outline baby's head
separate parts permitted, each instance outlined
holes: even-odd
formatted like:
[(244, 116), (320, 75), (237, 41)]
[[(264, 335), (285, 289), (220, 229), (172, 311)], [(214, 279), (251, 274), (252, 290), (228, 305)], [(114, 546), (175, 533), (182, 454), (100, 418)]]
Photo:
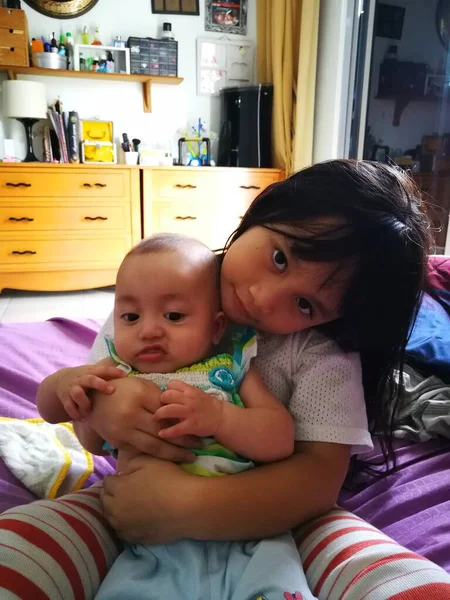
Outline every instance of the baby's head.
[(125, 362), (141, 373), (169, 373), (198, 362), (210, 356), (214, 345), (219, 343), (227, 321), (220, 309), (219, 264), (213, 252), (197, 240), (176, 234), (158, 234), (142, 241), (129, 252), (122, 263), (117, 276), (114, 312), (114, 343), (119, 356)]

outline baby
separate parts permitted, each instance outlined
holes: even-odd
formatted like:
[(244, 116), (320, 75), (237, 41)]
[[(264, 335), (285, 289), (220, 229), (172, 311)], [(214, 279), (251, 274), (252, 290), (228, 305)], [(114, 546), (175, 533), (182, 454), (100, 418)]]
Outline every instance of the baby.
[[(202, 437), (203, 449), (194, 451), (197, 455), (195, 462), (182, 467), (193, 473), (206, 476), (231, 474), (251, 468), (255, 462), (267, 462), (285, 458), (293, 452), (294, 426), (289, 412), (268, 390), (250, 361), (256, 352), (256, 339), (253, 331), (246, 329), (238, 330), (230, 336), (229, 353), (217, 354), (217, 346), (223, 337), (227, 317), (220, 311), (219, 266), (217, 258), (206, 246), (196, 240), (173, 234), (159, 234), (141, 242), (125, 257), (117, 275), (114, 314), (114, 340), (105, 340), (111, 356), (97, 364), (107, 368), (117, 366), (131, 376), (144, 378), (150, 386), (156, 385), (162, 390), (161, 401), (163, 405), (153, 416), (164, 425), (159, 435), (166, 440), (189, 434)], [(112, 568), (99, 592), (98, 598), (125, 598), (125, 590), (135, 590), (129, 597), (140, 598), (141, 581), (132, 583), (135, 576), (136, 561), (149, 560), (148, 572), (150, 577), (152, 562), (165, 563), (166, 547), (128, 546)], [(80, 386), (80, 377), (73, 378), (77, 383), (57, 392), (57, 372), (40, 385), (52, 390), (53, 394), (38, 393), (40, 411), (46, 418), (49, 413), (61, 411), (61, 402), (67, 415), (90, 408), (88, 380)], [(103, 439), (83, 421), (76, 421), (74, 426), (82, 444), (92, 452), (103, 453)], [(191, 541), (195, 548), (185, 548), (190, 539), (171, 544), (171, 554), (179, 546), (179, 565), (183, 563), (184, 552), (195, 555), (199, 542)], [(150, 598), (148, 588), (161, 589), (153, 576), (143, 588), (148, 590), (141, 598)], [(118, 460), (121, 468), (133, 453), (120, 450)], [(223, 555), (224, 570), (228, 559)], [(226, 547), (220, 543), (221, 553)]]

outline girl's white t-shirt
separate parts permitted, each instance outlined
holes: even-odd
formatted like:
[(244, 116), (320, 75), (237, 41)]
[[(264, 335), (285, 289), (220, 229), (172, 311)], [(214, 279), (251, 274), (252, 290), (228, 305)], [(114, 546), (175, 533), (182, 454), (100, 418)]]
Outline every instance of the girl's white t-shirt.
[[(284, 335), (258, 334), (258, 353), (253, 363), (257, 368), (263, 380), (274, 396), (287, 407), (295, 422), (295, 437), (297, 441), (308, 441), (325, 442), (351, 445), (353, 454), (365, 453), (374, 447), (369, 433), (364, 396), (360, 359), (358, 353), (345, 353), (336, 342), (313, 329)], [(96, 363), (109, 355), (104, 337), (114, 338), (112, 313), (102, 327), (89, 354), (89, 363)]]

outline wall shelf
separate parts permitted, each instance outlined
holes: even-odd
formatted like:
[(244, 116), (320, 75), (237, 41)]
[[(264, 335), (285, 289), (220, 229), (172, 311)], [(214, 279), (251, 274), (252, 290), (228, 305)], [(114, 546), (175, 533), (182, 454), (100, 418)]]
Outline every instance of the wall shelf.
[(183, 80), (183, 78), (177, 77), (133, 74), (109, 73), (101, 73), (85, 71), (77, 71), (50, 69), (31, 67), (0, 66), (0, 72), (7, 72), (9, 79), (13, 80), (17, 79), (18, 74), (59, 77), (116, 81), (133, 82), (142, 83), (144, 112), (148, 113), (152, 112), (151, 93), (151, 88), (153, 84), (158, 84), (179, 85)]

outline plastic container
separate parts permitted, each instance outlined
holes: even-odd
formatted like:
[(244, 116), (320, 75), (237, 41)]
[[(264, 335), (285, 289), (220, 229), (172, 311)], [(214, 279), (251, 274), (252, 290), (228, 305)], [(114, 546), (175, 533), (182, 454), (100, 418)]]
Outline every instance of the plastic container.
[(37, 52), (31, 54), (32, 60), (32, 66), (42, 68), (54, 69), (61, 70), (65, 70), (67, 67), (67, 60), (66, 56), (59, 55), (52, 52), (51, 53), (45, 52)]
[(129, 151), (131, 152), (124, 152), (125, 162), (126, 165), (136, 165), (138, 164), (139, 152), (133, 152)]

